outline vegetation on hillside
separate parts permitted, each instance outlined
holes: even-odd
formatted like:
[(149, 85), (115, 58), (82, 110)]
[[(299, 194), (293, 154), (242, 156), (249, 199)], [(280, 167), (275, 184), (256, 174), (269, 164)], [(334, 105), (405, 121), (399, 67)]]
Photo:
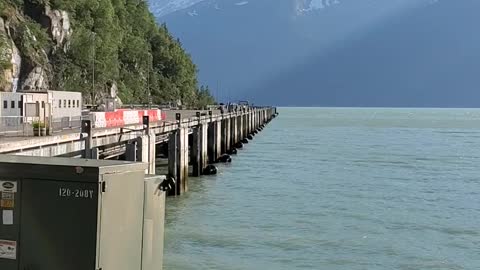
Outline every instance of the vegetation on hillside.
[[(10, 26), (15, 28), (15, 43), (22, 55), (22, 62), (29, 63), (28, 66), (41, 66), (49, 70), (50, 89), (83, 92), (88, 101), (94, 102), (113, 85), (117, 85), (123, 103), (160, 103), (171, 102), (198, 107), (215, 102), (206, 87), (198, 88), (197, 75), (197, 68), (178, 40), (171, 35), (165, 25), (157, 25), (154, 17), (149, 11), (147, 1), (141, 0), (0, 0), (0, 15), (6, 21), (10, 21)], [(67, 11), (69, 15), (72, 32), (69, 42), (68, 50), (55, 49), (51, 34), (42, 22), (41, 16), (45, 14), (45, 6), (49, 6), (53, 9)], [(13, 19), (12, 9), (16, 15), (19, 19)], [(1, 60), (0, 66), (8, 65)]]

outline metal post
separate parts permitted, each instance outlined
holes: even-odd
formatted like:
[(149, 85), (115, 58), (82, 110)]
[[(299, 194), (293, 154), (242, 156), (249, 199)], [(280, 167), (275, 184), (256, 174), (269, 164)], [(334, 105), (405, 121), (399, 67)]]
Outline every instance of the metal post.
[(142, 120), (145, 132), (145, 134), (149, 134), (150, 130), (150, 125), (149, 116), (147, 115), (148, 116), (143, 116)]
[(180, 127), (182, 123), (181, 124), (182, 120), (181, 122), (182, 118), (181, 113), (176, 113), (176, 121), (178, 121), (178, 126)]
[(92, 97), (91, 95), (92, 100), (91, 101), (93, 106), (95, 103), (95, 101), (93, 97), (94, 97), (95, 93), (95, 70), (96, 46), (96, 33), (94, 32), (92, 32), (93, 38), (93, 53), (92, 70)]
[(81, 135), (84, 140), (84, 144), (85, 144), (84, 150), (82, 154), (82, 157), (88, 159), (92, 157), (92, 153), (91, 151), (93, 142), (92, 137), (92, 133), (91, 120), (82, 120), (81, 125)]
[(200, 125), (201, 121), (201, 112), (196, 112), (196, 116), (198, 121), (198, 125)]

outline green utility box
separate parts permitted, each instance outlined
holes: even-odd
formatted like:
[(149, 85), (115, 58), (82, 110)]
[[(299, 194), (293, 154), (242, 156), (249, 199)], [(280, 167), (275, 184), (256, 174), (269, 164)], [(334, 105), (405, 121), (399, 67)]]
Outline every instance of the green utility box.
[[(156, 216), (149, 215), (144, 219), (144, 209), (151, 206), (153, 197), (157, 202), (164, 203), (163, 192), (154, 190), (157, 182), (144, 180), (146, 164), (117, 161), (93, 160), (66, 158), (49, 158), (10, 156), (0, 156), (0, 270), (142, 270), (142, 253), (145, 243), (143, 238), (145, 230), (153, 238), (159, 229), (162, 242), (161, 246), (163, 254), (163, 228), (156, 228), (160, 218), (163, 227), (163, 212)], [(151, 247), (149, 256), (153, 257), (158, 250), (158, 245), (152, 241), (147, 247)], [(164, 212), (164, 205), (159, 206)]]

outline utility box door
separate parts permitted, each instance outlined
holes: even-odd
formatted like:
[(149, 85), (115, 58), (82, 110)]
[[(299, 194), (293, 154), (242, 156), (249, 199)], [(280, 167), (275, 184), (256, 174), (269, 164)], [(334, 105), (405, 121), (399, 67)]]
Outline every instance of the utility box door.
[(102, 192), (101, 203), (101, 219), (99, 249), (99, 261), (98, 268), (105, 270), (133, 270), (141, 268), (141, 263), (143, 219), (143, 214), (142, 210), (144, 201), (143, 197), (144, 193), (144, 171), (133, 171), (124, 173), (106, 174), (102, 176), (105, 183), (105, 192)]
[(9, 179), (4, 179), (0, 178), (0, 269), (18, 269), (18, 251), (20, 228), (19, 229), (20, 209), (20, 181), (12, 181)]
[(22, 180), (20, 232), (20, 247), (22, 252), (20, 258), (20, 270), (80, 270), (95, 269), (98, 197), (98, 183), (34, 180)]
[(165, 211), (165, 199), (166, 193), (159, 188), (165, 177), (163, 176), (150, 176), (145, 179), (145, 199), (144, 210), (143, 245), (142, 270), (163, 270), (164, 233)]

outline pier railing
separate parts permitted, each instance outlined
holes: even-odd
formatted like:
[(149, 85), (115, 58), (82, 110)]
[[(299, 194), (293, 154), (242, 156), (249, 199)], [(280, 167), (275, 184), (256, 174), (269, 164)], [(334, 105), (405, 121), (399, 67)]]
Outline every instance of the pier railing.
[(68, 130), (72, 132), (80, 128), (81, 124), (81, 117), (66, 117), (43, 121), (38, 117), (7, 116), (0, 116), (0, 136), (20, 137), (35, 136), (34, 127), (37, 126), (45, 127), (48, 131), (47, 133), (50, 134), (58, 133), (63, 131)]

